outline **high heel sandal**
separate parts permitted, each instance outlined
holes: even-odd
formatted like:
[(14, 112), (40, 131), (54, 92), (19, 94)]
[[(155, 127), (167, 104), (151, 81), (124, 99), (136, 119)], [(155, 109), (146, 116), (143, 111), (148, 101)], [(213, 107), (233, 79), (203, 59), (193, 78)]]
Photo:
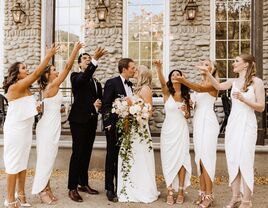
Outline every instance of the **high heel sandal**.
[(205, 194), (204, 201), (203, 199), (202, 203), (199, 204), (199, 208), (204, 208), (213, 207), (214, 199), (214, 198), (213, 194), (207, 194), (206, 196)]
[(239, 195), (233, 195), (231, 200), (227, 206), (224, 207), (226, 208), (238, 208), (241, 203), (241, 196)]
[(52, 191), (50, 187), (47, 187), (46, 190), (48, 193), (48, 194), (53, 201), (58, 201), (58, 200), (57, 196), (56, 198)]
[[(177, 195), (176, 204), (183, 204), (184, 202), (184, 195), (179, 194)], [(184, 188), (183, 187), (179, 187), (179, 191), (184, 190)]]
[(16, 200), (12, 202), (8, 202), (5, 198), (4, 205), (4, 207), (7, 208), (15, 208), (20, 207), (18, 205), (18, 201)]
[(168, 189), (167, 196), (166, 204), (167, 203), (169, 205), (173, 205), (174, 203), (174, 190), (172, 189)]
[(252, 203), (249, 199), (249, 201), (242, 200), (241, 204), (240, 204), (239, 208), (251, 208), (252, 207)]
[(205, 195), (205, 192), (200, 190), (199, 189), (199, 193), (198, 197), (194, 202), (194, 204), (198, 205), (202, 203), (204, 199)]
[(42, 204), (43, 203), (50, 205), (55, 205), (56, 203), (50, 196), (48, 192), (47, 191), (43, 191), (39, 193), (39, 196)]
[[(19, 203), (21, 207), (32, 207), (32, 205), (26, 201), (26, 195), (25, 194), (17, 193), (16, 191), (15, 196), (15, 197)], [(22, 197), (23, 199), (24, 200), (21, 199)]]

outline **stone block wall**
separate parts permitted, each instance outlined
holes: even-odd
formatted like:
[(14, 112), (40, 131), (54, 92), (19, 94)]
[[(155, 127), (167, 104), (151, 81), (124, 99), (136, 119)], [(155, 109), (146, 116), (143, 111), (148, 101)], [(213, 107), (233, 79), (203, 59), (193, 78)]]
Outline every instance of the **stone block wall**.
[(14, 6), (17, 1), (15, 0), (5, 0), (4, 40), (4, 72), (6, 73), (10, 65), (17, 61), (23, 62), (27, 64), (29, 71), (33, 70), (40, 62), (41, 52), (41, 0), (24, 0), (20, 1), (23, 9), (26, 13), (25, 21), (18, 24), (14, 23), (10, 9)]
[(264, 4), (263, 7), (263, 78), (265, 85), (265, 87), (268, 87), (268, 0), (264, 0), (263, 3)]
[(197, 0), (198, 10), (196, 19), (193, 21), (186, 20), (185, 14), (183, 14), (186, 2), (187, 1), (181, 0), (171, 0), (170, 3), (170, 66), (170, 70), (177, 69), (184, 71), (189, 79), (198, 80), (199, 78), (198, 74), (200, 73), (195, 69), (191, 66), (196, 63), (201, 59), (209, 58), (210, 52), (210, 1), (202, 0)]

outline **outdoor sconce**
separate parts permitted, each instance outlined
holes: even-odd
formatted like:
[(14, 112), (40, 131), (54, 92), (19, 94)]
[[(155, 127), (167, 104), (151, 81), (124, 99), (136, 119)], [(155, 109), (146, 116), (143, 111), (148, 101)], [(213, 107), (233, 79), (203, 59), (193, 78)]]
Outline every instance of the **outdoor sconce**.
[(198, 6), (195, 1), (191, 0), (189, 0), (185, 8), (186, 18), (188, 20), (193, 20), (195, 19), (198, 7)]
[(99, 22), (105, 22), (107, 20), (108, 14), (108, 9), (105, 3), (104, 4), (104, 0), (99, 0), (99, 2), (96, 8), (97, 14), (97, 15)]
[(22, 9), (21, 5), (20, 3), (16, 3), (16, 4), (11, 10), (13, 18), (13, 20), (16, 24), (18, 23), (22, 23), (24, 18), (26, 14)]

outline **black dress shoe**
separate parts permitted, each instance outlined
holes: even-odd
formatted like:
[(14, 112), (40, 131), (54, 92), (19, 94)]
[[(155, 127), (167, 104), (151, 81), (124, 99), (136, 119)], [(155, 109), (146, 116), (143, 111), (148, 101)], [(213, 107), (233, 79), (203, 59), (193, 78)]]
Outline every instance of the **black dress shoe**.
[(73, 190), (69, 190), (69, 198), (74, 201), (77, 202), (83, 202), (83, 199), (82, 198), (79, 194), (77, 190), (78, 189), (71, 189)]
[(78, 187), (78, 191), (84, 192), (90, 194), (96, 195), (100, 193), (96, 190), (94, 189), (93, 189), (89, 186), (80, 186), (82, 187)]
[(109, 191), (109, 189), (106, 193), (107, 199), (110, 201), (114, 202), (118, 202), (118, 200), (117, 195), (113, 192), (115, 191)]

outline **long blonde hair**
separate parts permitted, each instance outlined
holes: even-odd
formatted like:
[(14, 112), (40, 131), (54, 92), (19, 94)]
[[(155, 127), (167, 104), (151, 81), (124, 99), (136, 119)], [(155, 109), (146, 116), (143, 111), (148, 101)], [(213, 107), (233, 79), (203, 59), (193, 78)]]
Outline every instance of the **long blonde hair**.
[(149, 68), (143, 65), (140, 65), (138, 68), (138, 74), (139, 72), (138, 76), (137, 83), (135, 90), (136, 93), (140, 91), (141, 90), (143, 86), (149, 86), (151, 89), (152, 81), (152, 73), (150, 69), (147, 69)]
[(249, 86), (253, 83), (253, 78), (256, 74), (256, 68), (255, 59), (252, 55), (248, 54), (242, 54), (238, 57), (242, 58), (242, 60), (246, 63), (248, 63), (248, 66), (246, 71), (245, 80), (242, 90), (245, 92), (247, 91)]

